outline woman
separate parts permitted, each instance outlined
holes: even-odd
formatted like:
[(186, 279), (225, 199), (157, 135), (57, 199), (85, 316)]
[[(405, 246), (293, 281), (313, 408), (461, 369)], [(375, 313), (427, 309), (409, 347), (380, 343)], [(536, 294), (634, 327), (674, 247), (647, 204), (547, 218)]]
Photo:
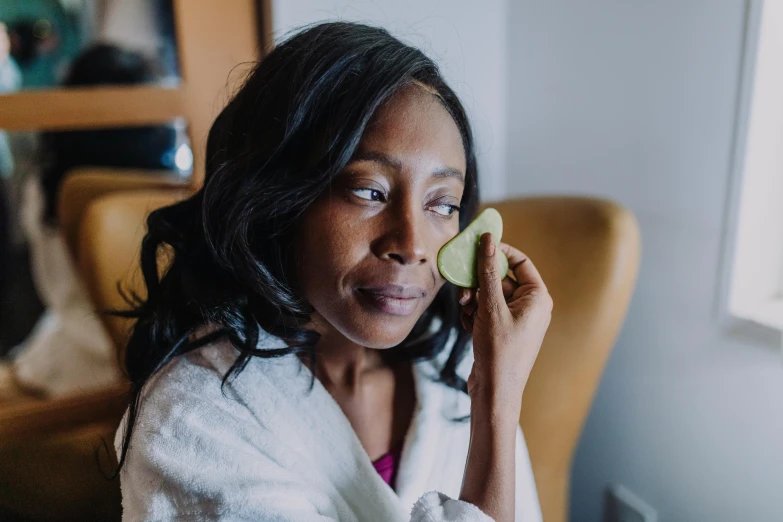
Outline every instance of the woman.
[[(473, 140), (464, 109), (431, 60), (379, 29), (345, 22), (315, 25), (278, 46), (252, 73), (214, 123), (207, 142), (206, 184), (193, 198), (151, 214), (142, 249), (142, 265), (149, 297), (131, 314), (138, 319), (127, 349), (126, 367), (134, 386), (132, 402), (117, 435), (125, 520), (398, 521), (541, 520), (527, 451), (518, 424), (522, 392), (549, 321), (551, 301), (533, 264), (514, 248), (501, 244), (517, 279), (505, 278), (492, 269), (498, 251), (488, 235), (483, 238), (478, 294), (445, 284), (436, 267), (438, 249), (471, 221), (479, 199)], [(157, 252), (165, 244), (175, 251), (173, 261), (162, 279), (158, 279)], [(470, 333), (476, 358), (466, 383), (462, 362), (470, 367)]]

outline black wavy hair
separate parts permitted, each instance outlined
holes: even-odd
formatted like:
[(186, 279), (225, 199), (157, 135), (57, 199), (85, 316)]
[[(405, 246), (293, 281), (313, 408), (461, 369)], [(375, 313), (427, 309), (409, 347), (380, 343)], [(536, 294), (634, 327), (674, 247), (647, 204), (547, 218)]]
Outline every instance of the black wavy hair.
[[(466, 160), (466, 180), (459, 219), (462, 230), (475, 216), (479, 196), (473, 138), (466, 113), (455, 93), (447, 86), (436, 65), (419, 50), (396, 39), (383, 29), (355, 23), (335, 22), (312, 26), (287, 39), (252, 69), (244, 83), (212, 125), (207, 142), (205, 184), (189, 199), (153, 212), (147, 220), (148, 230), (142, 244), (141, 264), (148, 295), (147, 300), (132, 299), (135, 309), (123, 315), (137, 319), (126, 350), (125, 365), (133, 387), (118, 469), (124, 464), (145, 383), (172, 358), (221, 338), (229, 340), (241, 354), (222, 380), (224, 384), (244, 369), (251, 357), (277, 357), (296, 353), (314, 360), (318, 334), (305, 328), (313, 309), (296, 291), (286, 265), (296, 221), (351, 160), (370, 119), (382, 103), (403, 87), (417, 81), (434, 89), (460, 129)], [(439, 378), (445, 384), (466, 392), (466, 382), (455, 372), (468, 348), (469, 335), (460, 326), (456, 288), (447, 282), (404, 342), (383, 354), (391, 361), (411, 361), (436, 357), (451, 345)], [(265, 332), (286, 341), (280, 348), (258, 349), (258, 340)], [(159, 249), (170, 249), (174, 256), (163, 276), (159, 278)], [(204, 325), (217, 325), (208, 334), (201, 335)], [(451, 332), (457, 332), (455, 342), (448, 343)], [(441, 322), (440, 328), (432, 328), (434, 319)]]

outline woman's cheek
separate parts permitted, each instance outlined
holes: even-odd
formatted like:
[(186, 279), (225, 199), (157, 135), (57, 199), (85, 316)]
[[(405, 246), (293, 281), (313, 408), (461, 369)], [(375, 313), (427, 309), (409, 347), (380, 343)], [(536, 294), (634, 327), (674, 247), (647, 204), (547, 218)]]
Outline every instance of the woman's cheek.
[(300, 259), (298, 274), (306, 289), (317, 287), (327, 287), (344, 278), (354, 265), (361, 260), (360, 244), (364, 241), (363, 221), (351, 215), (350, 209), (344, 208), (346, 203), (332, 200), (315, 205), (303, 218), (298, 251)]

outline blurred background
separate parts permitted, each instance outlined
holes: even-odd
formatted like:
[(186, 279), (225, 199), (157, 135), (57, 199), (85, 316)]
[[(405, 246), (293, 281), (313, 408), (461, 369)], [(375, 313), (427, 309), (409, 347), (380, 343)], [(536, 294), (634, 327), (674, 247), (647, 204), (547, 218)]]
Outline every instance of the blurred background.
[[(172, 3), (168, 0), (115, 1), (111, 0), (1, 0), (0, 8), (0, 95), (23, 91), (105, 85), (141, 85), (175, 86), (180, 82)], [(43, 312), (46, 298), (34, 289), (29, 236), (35, 233), (24, 231), (24, 209), (32, 206), (29, 200), (25, 206), (25, 186), (32, 180), (40, 180), (40, 191), (45, 203), (44, 221), (55, 226), (55, 204), (63, 176), (72, 169), (85, 166), (109, 166), (166, 171), (189, 177), (192, 161), (184, 120), (178, 118), (167, 125), (49, 131), (43, 129), (0, 131), (0, 179), (5, 217), (3, 253), (5, 292), (15, 297), (1, 302), (0, 329), (0, 353), (5, 354), (27, 337)], [(29, 219), (28, 227), (36, 228), (35, 219)]]
[[(604, 367), (589, 410), (571, 460), (565, 520), (590, 522), (783, 521), (783, 342), (783, 3), (776, 0), (661, 0), (654, 2), (615, 0), (450, 0), (228, 0), (0, 0), (0, 352), (6, 357), (4, 402), (0, 402), (0, 435), (10, 441), (0, 455), (0, 513), (19, 520), (48, 519), (41, 511), (53, 508), (37, 498), (38, 512), (18, 499), (34, 488), (43, 491), (30, 455), (57, 457), (98, 432), (52, 441), (70, 426), (110, 425), (122, 399), (73, 399), (88, 390), (114, 389), (121, 379), (115, 364), (119, 326), (89, 312), (107, 301), (94, 280), (97, 270), (82, 221), (92, 197), (128, 189), (191, 190), (201, 182), (204, 140), (210, 123), (226, 101), (247, 63), (261, 57), (277, 41), (303, 25), (325, 20), (355, 20), (381, 25), (435, 59), (469, 111), (477, 138), (483, 199), (490, 201), (539, 195), (588, 196), (612, 201), (634, 213), (641, 233), (642, 255), (635, 291), (623, 326)], [(86, 479), (74, 498), (87, 499), (97, 491), (114, 502), (93, 519), (116, 519), (116, 490)], [(89, 333), (89, 341), (63, 326), (70, 311), (79, 310), (75, 321)], [(52, 425), (52, 411), (66, 419)]]

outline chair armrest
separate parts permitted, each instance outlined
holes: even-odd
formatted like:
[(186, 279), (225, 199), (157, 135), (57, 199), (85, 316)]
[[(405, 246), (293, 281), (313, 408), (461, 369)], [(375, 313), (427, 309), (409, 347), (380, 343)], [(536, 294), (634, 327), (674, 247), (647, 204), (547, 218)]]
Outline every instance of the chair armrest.
[(97, 391), (73, 396), (54, 399), (24, 401), (7, 405), (0, 405), (0, 440), (3, 444), (72, 429), (87, 424), (102, 421), (120, 420), (128, 404), (129, 398), (129, 385), (123, 384)]

